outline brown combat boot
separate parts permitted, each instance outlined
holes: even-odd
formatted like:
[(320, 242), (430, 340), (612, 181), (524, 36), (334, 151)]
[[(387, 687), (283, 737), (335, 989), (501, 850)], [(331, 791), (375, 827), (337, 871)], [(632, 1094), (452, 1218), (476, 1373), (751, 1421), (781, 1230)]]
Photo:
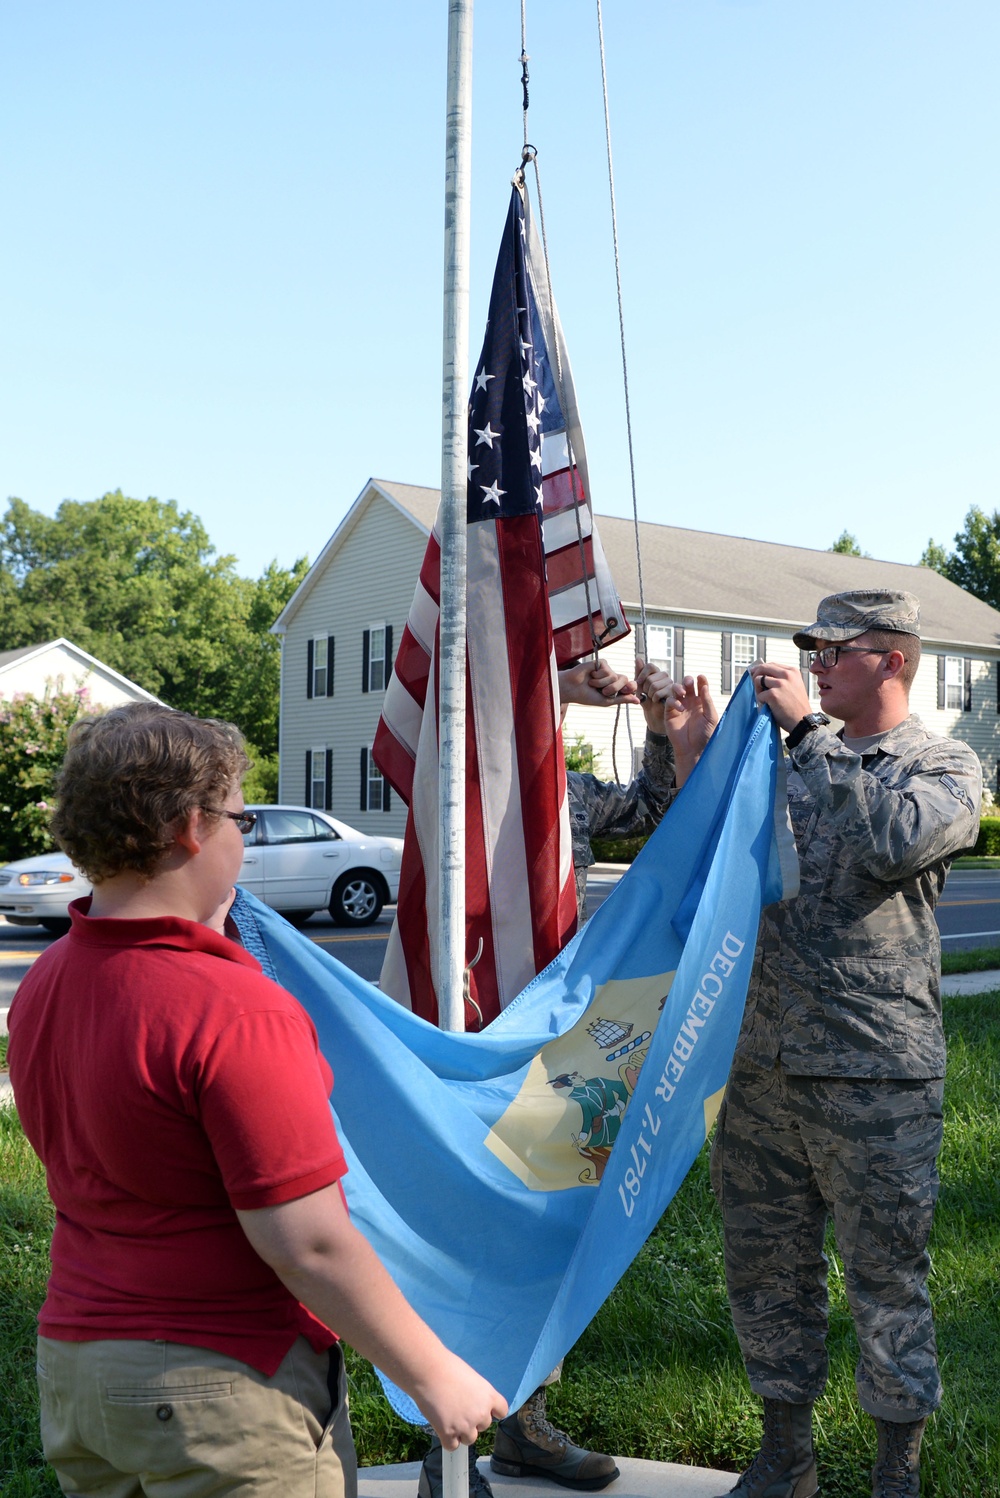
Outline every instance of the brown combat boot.
[(562, 1485), (585, 1491), (596, 1491), (604, 1488), (620, 1475), (612, 1457), (576, 1446), (565, 1433), (554, 1427), (546, 1417), (546, 1391), (544, 1386), (536, 1390), (522, 1407), (499, 1422), (490, 1464), (493, 1471), (511, 1477), (539, 1476), (546, 1477)]
[(812, 1404), (793, 1404), (764, 1398), (764, 1423), (761, 1449), (729, 1493), (745, 1498), (816, 1498), (819, 1492), (811, 1429)]
[(872, 1471), (872, 1498), (920, 1498), (919, 1458), (922, 1436), (927, 1422), (926, 1418), (910, 1422), (890, 1421), (875, 1417), (878, 1439), (877, 1461)]

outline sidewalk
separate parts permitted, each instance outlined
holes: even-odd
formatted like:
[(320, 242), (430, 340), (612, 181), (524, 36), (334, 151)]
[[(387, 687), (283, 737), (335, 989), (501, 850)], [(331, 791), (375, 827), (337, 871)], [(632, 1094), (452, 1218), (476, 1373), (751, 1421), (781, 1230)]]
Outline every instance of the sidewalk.
[[(615, 1458), (622, 1474), (605, 1490), (610, 1498), (718, 1498), (732, 1490), (737, 1474), (675, 1464), (620, 1457)], [(363, 1469), (359, 1472), (359, 1498), (416, 1498), (420, 1463), (410, 1463)], [(508, 1478), (491, 1472), (488, 1457), (481, 1457), (478, 1462), (479, 1470), (489, 1481), (496, 1498), (556, 1498), (565, 1490), (545, 1479)]]

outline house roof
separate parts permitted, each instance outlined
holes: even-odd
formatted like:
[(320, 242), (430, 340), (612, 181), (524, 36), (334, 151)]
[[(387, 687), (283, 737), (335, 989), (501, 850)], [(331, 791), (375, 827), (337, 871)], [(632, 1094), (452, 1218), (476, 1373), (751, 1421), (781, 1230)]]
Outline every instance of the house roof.
[[(921, 602), (921, 637), (927, 642), (1000, 652), (1000, 612), (929, 568), (641, 521), (639, 531), (645, 604), (660, 613), (760, 624), (762, 634), (769, 628), (799, 628), (814, 621), (818, 600), (830, 593), (867, 588), (908, 590)], [(440, 490), (371, 478), (273, 627), (280, 634), (343, 540), (379, 494), (429, 535), (439, 504)], [(633, 521), (606, 515), (597, 515), (599, 534), (624, 605), (636, 609), (640, 600)]]
[(0, 652), (0, 675), (15, 663), (22, 662), (56, 648), (61, 648), (75, 658), (90, 671), (94, 671), (114, 681), (146, 701), (158, 703), (159, 699), (108, 665), (64, 637), (60, 637), (36, 645)]

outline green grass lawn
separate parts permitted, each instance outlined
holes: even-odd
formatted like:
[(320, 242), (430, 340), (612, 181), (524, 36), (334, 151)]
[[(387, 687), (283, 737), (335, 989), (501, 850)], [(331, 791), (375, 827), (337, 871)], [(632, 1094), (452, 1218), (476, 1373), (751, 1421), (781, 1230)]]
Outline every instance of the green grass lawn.
[[(549, 1410), (577, 1439), (614, 1453), (738, 1470), (751, 1458), (759, 1437), (759, 1405), (747, 1389), (726, 1303), (719, 1218), (708, 1185), (707, 1152), (703, 1152), (677, 1197), (624, 1279), (568, 1358), (562, 1383), (550, 1391)], [(941, 1194), (933, 1234), (933, 1288), (946, 1401), (930, 1425), (924, 1445), (924, 1498), (1000, 1498), (1000, 1301), (996, 1269), (1000, 1254), (1000, 997), (1000, 993), (945, 1000), (949, 1058)], [(11, 1109), (1, 1109), (0, 1122), (0, 1376), (8, 1404), (0, 1429), (0, 1490), (6, 1498), (34, 1498), (59, 1491), (39, 1456), (32, 1368), (35, 1311), (44, 1293), (50, 1213), (41, 1174)], [(838, 1262), (831, 1262), (831, 1378), (815, 1416), (823, 1498), (866, 1498), (874, 1445), (873, 1426), (856, 1408), (853, 1375), (856, 1347)], [(353, 1425), (363, 1465), (419, 1458), (424, 1437), (391, 1414), (366, 1363), (350, 1357)]]

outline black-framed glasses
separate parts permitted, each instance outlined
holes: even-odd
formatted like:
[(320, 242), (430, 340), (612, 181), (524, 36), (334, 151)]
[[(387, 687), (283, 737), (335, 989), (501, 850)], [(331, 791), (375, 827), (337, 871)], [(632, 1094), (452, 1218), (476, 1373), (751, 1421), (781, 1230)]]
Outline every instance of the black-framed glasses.
[(809, 652), (808, 659), (809, 667), (818, 666), (827, 669), (836, 665), (841, 654), (846, 653), (865, 653), (884, 654), (889, 652), (869, 647), (854, 647), (839, 645), (830, 645), (819, 650)]
[(252, 831), (258, 821), (258, 814), (251, 811), (245, 811), (237, 813), (222, 809), (204, 807), (200, 808), (213, 814), (225, 817), (235, 822), (240, 833), (245, 836)]

